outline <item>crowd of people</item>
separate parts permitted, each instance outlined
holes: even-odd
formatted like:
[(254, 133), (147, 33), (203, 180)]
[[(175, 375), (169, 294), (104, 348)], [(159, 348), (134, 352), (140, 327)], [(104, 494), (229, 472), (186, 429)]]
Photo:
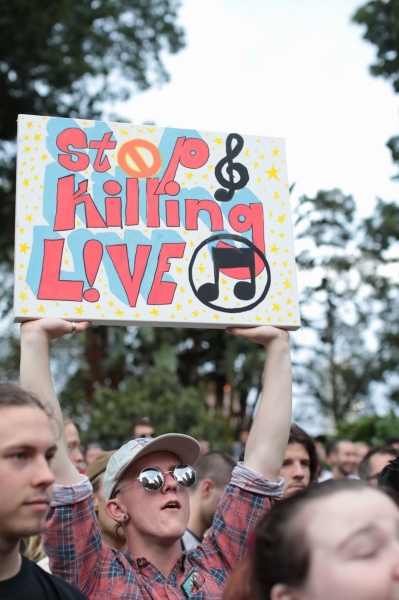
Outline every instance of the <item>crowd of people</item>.
[(91, 324), (84, 322), (74, 324), (60, 319), (42, 319), (21, 324), (21, 388), (9, 383), (0, 384), (0, 471), (4, 479), (0, 492), (0, 599), (88, 598), (92, 600), (185, 598), (239, 600), (347, 600), (399, 600), (399, 438), (390, 438), (382, 445), (372, 447), (345, 439), (311, 438), (302, 428), (291, 424), (292, 390), (289, 333), (274, 327), (228, 328), (228, 333), (264, 346), (266, 351), (262, 396), (251, 429), (243, 431), (231, 454), (212, 450), (206, 440), (197, 440), (177, 432), (157, 436), (153, 423), (144, 418), (133, 425), (122, 448), (109, 450), (92, 441), (83, 451), (75, 423), (62, 415), (50, 372), (49, 351), (51, 340), (68, 334), (82, 332)]

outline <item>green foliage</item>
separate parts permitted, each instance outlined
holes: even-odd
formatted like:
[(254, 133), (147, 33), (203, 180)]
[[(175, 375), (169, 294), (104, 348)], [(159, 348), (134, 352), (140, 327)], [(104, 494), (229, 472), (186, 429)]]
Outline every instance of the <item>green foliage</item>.
[(97, 118), (101, 116), (101, 108), (104, 102), (128, 98), (131, 93), (169, 80), (163, 62), (163, 52), (175, 53), (185, 45), (183, 31), (176, 23), (179, 0), (61, 0), (55, 2), (51, 0), (0, 0), (0, 221), (2, 225), (0, 236), (0, 264), (12, 265), (13, 255), (13, 240), (15, 205), (15, 161), (13, 144), (16, 134), (17, 115), (23, 113), (67, 117)]
[(337, 421), (337, 437), (349, 439), (353, 441), (364, 441), (370, 445), (383, 444), (385, 439), (399, 435), (399, 419), (392, 411), (389, 414), (383, 417), (376, 415), (365, 415), (353, 422), (349, 422), (344, 420)]

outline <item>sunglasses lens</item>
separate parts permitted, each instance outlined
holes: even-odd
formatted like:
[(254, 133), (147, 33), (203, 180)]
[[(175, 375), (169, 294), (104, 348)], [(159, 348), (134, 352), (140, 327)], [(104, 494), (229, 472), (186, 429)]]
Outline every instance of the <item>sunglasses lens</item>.
[(178, 465), (174, 470), (174, 477), (177, 483), (181, 486), (186, 487), (190, 487), (195, 483), (196, 479), (196, 474), (194, 470), (191, 466), (187, 465)]
[(158, 469), (149, 467), (144, 469), (140, 474), (139, 480), (142, 486), (147, 490), (151, 491), (155, 491), (159, 490), (163, 486), (164, 480), (162, 473)]

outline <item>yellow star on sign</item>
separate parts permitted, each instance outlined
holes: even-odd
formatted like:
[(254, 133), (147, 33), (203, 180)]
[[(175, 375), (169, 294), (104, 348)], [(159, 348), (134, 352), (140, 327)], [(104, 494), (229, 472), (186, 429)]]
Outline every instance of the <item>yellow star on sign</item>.
[(41, 304), (38, 309), (39, 314), (40, 313), (44, 313), (45, 311), (45, 309)]
[(171, 319), (174, 319), (175, 317), (174, 313), (173, 315), (172, 313), (170, 316)]
[(283, 214), (278, 217), (278, 222), (281, 224), (283, 224), (286, 218), (285, 214)]
[(192, 312), (194, 313), (192, 313), (194, 317), (198, 317), (199, 316), (199, 312), (196, 310), (194, 311)]
[(41, 160), (43, 161), (47, 160), (48, 156), (47, 154), (42, 154)]
[(82, 315), (84, 311), (82, 305), (79, 307), (75, 307), (76, 314)]
[(135, 315), (135, 318), (140, 318), (140, 314), (139, 313), (135, 313), (134, 317)]
[(114, 306), (114, 303), (111, 299), (108, 303), (108, 304), (110, 307)]
[(280, 150), (276, 148), (275, 148), (270, 152), (272, 152), (272, 156), (279, 156), (279, 154)]
[(118, 316), (122, 316), (124, 315), (124, 311), (121, 311), (119, 307), (116, 312), (115, 310), (115, 315)]
[(219, 145), (223, 142), (223, 138), (215, 138), (213, 141), (217, 144)]
[(250, 151), (248, 149), (244, 152), (244, 156), (249, 157), (250, 157)]
[(276, 169), (273, 163), (271, 170), (265, 170), (265, 171), (269, 176), (269, 180), (273, 178), (274, 178), (278, 181), (280, 181), (279, 177), (278, 176), (278, 171), (282, 169)]
[(286, 302), (287, 306), (288, 305), (292, 304), (292, 300), (291, 299), (287, 299)]
[(176, 304), (176, 310), (178, 311), (182, 309), (182, 305), (180, 304)]
[(25, 255), (26, 253), (30, 248), (27, 243), (22, 243), (24, 244), (20, 244), (20, 252), (24, 253)]
[(33, 221), (33, 216), (31, 215), (26, 215), (25, 217), (25, 221), (26, 219), (29, 223)]
[(159, 316), (159, 311), (157, 309), (153, 308), (152, 312), (151, 310), (150, 313), (151, 315), (155, 316)]
[(280, 197), (279, 193), (275, 191), (274, 194), (274, 199), (280, 199)]
[(28, 308), (22, 308), (21, 310), (23, 314), (27, 314), (28, 312)]
[(273, 303), (273, 307), (272, 310), (278, 312), (281, 310), (281, 306), (279, 304)]
[(201, 273), (202, 273), (206, 270), (202, 263), (200, 263), (199, 267), (197, 267), (200, 272)]
[(41, 139), (41, 134), (37, 134), (34, 136), (34, 140), (36, 141), (40, 141)]
[(255, 315), (255, 320), (257, 321), (261, 321), (261, 317), (257, 315), (256, 317)]
[(274, 245), (270, 247), (270, 251), (273, 253), (275, 253), (278, 254), (276, 253), (280, 250), (279, 249), (276, 245), (275, 243)]
[(191, 171), (190, 173), (186, 173), (186, 178), (190, 180), (191, 180), (192, 176), (193, 178), (193, 174)]
[(28, 299), (28, 295), (22, 292), (20, 292), (20, 296), (19, 294), (21, 300), (23, 301)]
[(29, 178), (27, 178), (23, 180), (23, 185), (26, 187), (28, 187), (30, 184)]
[(285, 289), (291, 289), (292, 286), (290, 281), (287, 278), (283, 283), (285, 287)]
[(25, 146), (24, 149), (25, 152), (28, 153), (31, 151), (31, 147)]
[(182, 286), (181, 285), (179, 289), (180, 293), (185, 293), (185, 288)]
[(176, 271), (180, 274), (183, 270), (181, 267), (176, 267)]
[(96, 303), (95, 308), (96, 310), (100, 310), (101, 309), (101, 305), (97, 304)]
[(129, 135), (128, 131), (125, 129), (121, 129), (119, 130), (122, 135), (127, 135), (125, 136)]

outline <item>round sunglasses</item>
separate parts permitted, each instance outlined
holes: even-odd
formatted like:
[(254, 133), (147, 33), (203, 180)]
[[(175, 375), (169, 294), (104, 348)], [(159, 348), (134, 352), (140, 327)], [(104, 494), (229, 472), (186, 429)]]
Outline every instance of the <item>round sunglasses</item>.
[[(137, 479), (146, 491), (158, 491), (163, 487), (165, 480), (164, 475), (167, 473), (171, 473), (178, 486), (187, 487), (191, 487), (196, 481), (196, 471), (189, 465), (183, 465), (185, 464), (176, 466), (173, 470), (163, 472), (159, 469), (155, 467), (148, 467), (143, 469)], [(132, 484), (137, 480), (133, 480), (120, 488), (115, 492), (114, 496), (126, 487)]]

